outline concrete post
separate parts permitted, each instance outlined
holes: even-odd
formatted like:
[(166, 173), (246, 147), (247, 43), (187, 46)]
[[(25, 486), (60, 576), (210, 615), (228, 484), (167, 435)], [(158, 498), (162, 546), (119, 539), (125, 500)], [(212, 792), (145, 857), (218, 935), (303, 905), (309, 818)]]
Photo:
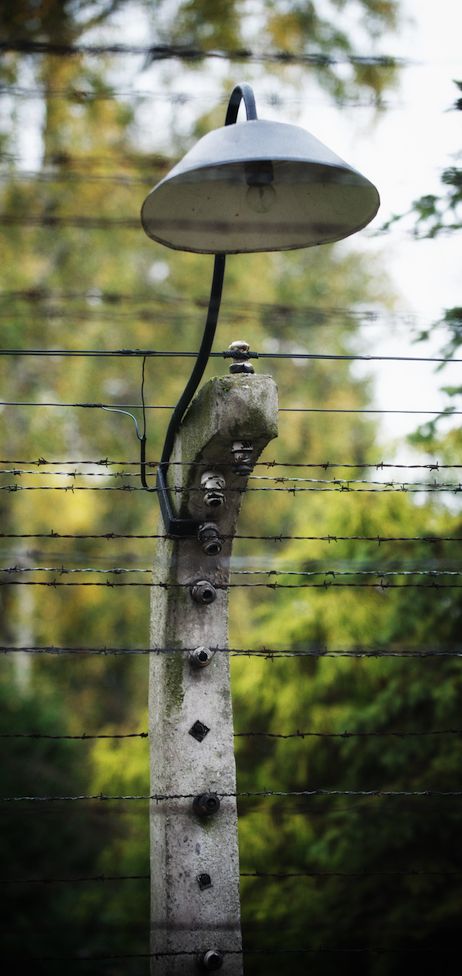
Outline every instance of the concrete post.
[[(224, 539), (221, 553), (208, 555), (196, 538), (173, 540), (164, 537), (159, 543), (155, 561), (154, 581), (172, 584), (168, 589), (152, 587), (151, 648), (178, 648), (178, 653), (151, 654), (150, 676), (151, 794), (156, 795), (188, 794), (201, 799), (194, 808), (191, 798), (151, 802), (151, 950), (154, 955), (151, 972), (157, 976), (186, 976), (220, 968), (226, 976), (241, 976), (242, 970), (236, 799), (219, 795), (236, 792), (232, 712), (228, 654), (211, 654), (208, 648), (227, 647), (228, 590), (217, 588), (228, 584), (232, 538)], [(225, 536), (233, 535), (249, 470), (268, 441), (277, 435), (277, 391), (272, 377), (243, 374), (210, 380), (192, 403), (177, 439), (171, 470), (180, 515), (214, 523)], [(199, 649), (193, 661), (181, 648)], [(203, 479), (207, 471), (225, 480), (225, 487), (220, 480)], [(205, 586), (196, 588), (194, 599), (190, 587), (202, 580)], [(214, 811), (216, 803), (213, 793), (221, 799), (219, 809)]]

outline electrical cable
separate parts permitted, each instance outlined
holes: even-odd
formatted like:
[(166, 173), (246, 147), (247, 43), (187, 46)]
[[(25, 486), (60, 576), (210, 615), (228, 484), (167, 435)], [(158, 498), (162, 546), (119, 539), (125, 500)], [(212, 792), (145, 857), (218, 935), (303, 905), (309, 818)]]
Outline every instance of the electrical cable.
[[(279, 413), (341, 414), (384, 415), (388, 414), (409, 415), (424, 415), (444, 417), (449, 417), (462, 415), (462, 411), (451, 407), (438, 410), (416, 409), (333, 408), (329, 407), (320, 408), (316, 407), (279, 407)], [(0, 407), (37, 407), (99, 409), (111, 409), (118, 410), (124, 408), (140, 408), (140, 403), (121, 403), (111, 404), (100, 402), (66, 402), (1, 400)], [(172, 410), (174, 405), (166, 404), (144, 404), (144, 410)]]
[[(76, 350), (55, 348), (43, 349), (29, 349), (11, 348), (9, 349), (0, 349), (0, 356), (54, 357), (65, 358), (178, 358), (196, 358), (197, 353), (191, 351), (161, 350), (128, 348), (120, 349), (80, 349)], [(303, 361), (327, 361), (406, 362), (418, 363), (422, 362), (452, 364), (462, 362), (462, 358), (450, 357), (429, 357), (378, 355), (301, 353), (297, 352), (286, 353), (266, 352), (249, 352), (249, 359), (265, 359)], [(228, 350), (221, 352), (211, 352), (209, 358), (230, 359), (230, 354)]]

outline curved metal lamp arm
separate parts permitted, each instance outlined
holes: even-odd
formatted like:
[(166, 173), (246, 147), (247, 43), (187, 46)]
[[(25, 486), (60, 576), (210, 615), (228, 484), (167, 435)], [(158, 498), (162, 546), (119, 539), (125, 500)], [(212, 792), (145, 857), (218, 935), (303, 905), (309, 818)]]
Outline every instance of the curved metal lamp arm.
[[(167, 430), (156, 480), (156, 487), (149, 487), (146, 477), (146, 436), (145, 431), (140, 441), (141, 484), (145, 490), (158, 493), (159, 501), (166, 531), (170, 536), (189, 536), (195, 534), (200, 524), (197, 520), (177, 518), (174, 513), (167, 483), (167, 473), (175, 439), (180, 427), (181, 422), (192, 400), (206, 369), (215, 334), (220, 308), (225, 268), (225, 254), (215, 254), (214, 266), (208, 310), (202, 340), (196, 361), (187, 384), (172, 414)], [(226, 113), (225, 126), (236, 122), (241, 101), (244, 102), (248, 121), (257, 119), (255, 100), (252, 88), (246, 83), (235, 87), (231, 94)]]

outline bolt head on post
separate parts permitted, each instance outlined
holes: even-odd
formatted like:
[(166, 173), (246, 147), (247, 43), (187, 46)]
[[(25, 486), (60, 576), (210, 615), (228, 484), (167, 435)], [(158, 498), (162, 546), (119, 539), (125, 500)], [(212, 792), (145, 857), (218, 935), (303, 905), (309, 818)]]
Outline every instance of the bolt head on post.
[(216, 971), (222, 968), (224, 959), (223, 954), (218, 950), (212, 949), (205, 952), (199, 956), (198, 961), (199, 968), (203, 971)]
[(190, 588), (191, 598), (197, 603), (201, 605), (209, 605), (215, 601), (217, 597), (217, 591), (213, 584), (206, 580), (199, 580), (192, 584)]
[(210, 663), (215, 653), (210, 648), (203, 646), (199, 646), (189, 652), (189, 662), (193, 668), (201, 669), (207, 667)]
[(193, 811), (201, 818), (213, 816), (220, 810), (220, 799), (216, 793), (209, 792), (201, 794), (195, 797), (193, 801)]
[(200, 525), (197, 534), (197, 538), (202, 547), (203, 552), (207, 555), (217, 555), (221, 552), (222, 546), (222, 540), (219, 534), (219, 531), (215, 523), (209, 522), (205, 522)]

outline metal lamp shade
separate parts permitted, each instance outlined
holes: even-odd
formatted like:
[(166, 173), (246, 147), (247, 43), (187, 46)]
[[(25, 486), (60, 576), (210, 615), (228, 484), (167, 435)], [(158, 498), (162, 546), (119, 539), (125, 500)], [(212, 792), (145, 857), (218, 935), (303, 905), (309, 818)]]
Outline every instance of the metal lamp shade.
[(287, 250), (340, 240), (363, 228), (377, 213), (380, 195), (374, 185), (305, 130), (289, 124), (255, 119), (213, 130), (203, 137), (150, 193), (144, 202), (141, 213), (143, 228), (149, 237), (174, 249), (215, 254)]

